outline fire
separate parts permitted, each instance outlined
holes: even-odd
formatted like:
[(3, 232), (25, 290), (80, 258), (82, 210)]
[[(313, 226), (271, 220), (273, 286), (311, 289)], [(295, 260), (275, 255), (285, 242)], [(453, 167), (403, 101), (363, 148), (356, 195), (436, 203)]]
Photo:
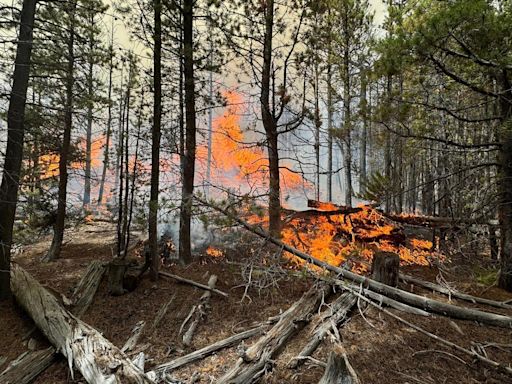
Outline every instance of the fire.
[[(363, 273), (369, 270), (373, 256), (376, 251), (390, 251), (398, 254), (403, 265), (415, 264), (429, 266), (429, 258), (438, 257), (442, 260), (443, 256), (432, 251), (432, 242), (414, 238), (406, 239), (401, 228), (370, 206), (361, 206), (359, 212), (348, 214), (324, 214), (318, 215), (298, 214), (290, 220), (286, 221), (282, 233), (283, 242), (316, 258), (335, 266), (345, 264), (355, 272)], [(340, 208), (329, 203), (318, 204), (319, 211), (335, 211)], [(253, 215), (248, 218), (251, 223), (264, 224), (265, 220)], [(302, 260), (290, 254), (284, 255), (294, 263), (303, 264)]]
[(224, 257), (224, 253), (220, 250), (214, 247), (210, 246), (206, 249), (206, 254), (212, 257), (216, 258), (220, 258)]
[[(51, 153), (39, 156), (38, 163), (41, 170), (40, 180), (43, 180), (55, 177), (59, 175), (59, 167), (60, 155), (57, 153)], [(92, 141), (91, 146), (91, 167), (94, 168), (100, 167), (103, 163), (103, 150), (105, 145), (106, 139), (104, 135), (101, 135), (100, 137)], [(85, 162), (80, 161), (70, 163), (70, 169), (83, 169)], [(81, 139), (81, 148), (85, 153), (86, 145), (85, 139)]]
[[(222, 93), (227, 102), (224, 113), (213, 120), (212, 135), (212, 178), (225, 185), (231, 185), (234, 181), (237, 186), (243, 183), (251, 186), (264, 186), (268, 184), (268, 160), (265, 151), (262, 147), (254, 145), (241, 128), (241, 119), (247, 106), (242, 95), (231, 89)], [(293, 189), (305, 184), (302, 176), (290, 170), (291, 166), (283, 160), (282, 165), (287, 167), (281, 169), (280, 179), (283, 187)], [(206, 145), (198, 147), (197, 156), (204, 164), (207, 158), (208, 149)]]

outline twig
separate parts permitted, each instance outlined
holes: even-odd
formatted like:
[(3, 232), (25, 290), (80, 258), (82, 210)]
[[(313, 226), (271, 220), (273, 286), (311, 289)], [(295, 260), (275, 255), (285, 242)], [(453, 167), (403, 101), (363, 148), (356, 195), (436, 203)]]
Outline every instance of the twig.
[(424, 350), (415, 352), (411, 355), (414, 357), (414, 356), (428, 353), (437, 353), (446, 355), (455, 359), (465, 365), (468, 365), (468, 363), (459, 357), (448, 352), (440, 350), (430, 349), (428, 350)]
[(225, 297), (229, 297), (230, 296), (226, 293), (215, 288), (211, 288), (208, 286), (188, 279), (169, 273), (161, 271), (159, 271), (159, 274), (166, 277), (174, 279), (180, 282), (192, 285), (202, 289), (210, 291)]

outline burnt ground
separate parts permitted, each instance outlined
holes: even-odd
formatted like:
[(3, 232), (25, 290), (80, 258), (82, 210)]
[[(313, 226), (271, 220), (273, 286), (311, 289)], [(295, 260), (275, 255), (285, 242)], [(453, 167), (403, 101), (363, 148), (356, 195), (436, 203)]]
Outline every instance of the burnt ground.
[[(209, 274), (216, 274), (219, 279), (216, 287), (230, 294), (227, 299), (214, 294), (211, 299), (211, 310), (206, 322), (198, 328), (192, 348), (183, 347), (178, 334), (180, 326), (192, 307), (204, 291), (162, 277), (156, 284), (145, 278), (134, 292), (118, 297), (109, 296), (104, 279), (92, 305), (82, 319), (102, 332), (114, 344), (122, 346), (137, 322), (145, 319), (148, 329), (160, 307), (176, 295), (166, 315), (157, 329), (144, 335), (133, 354), (143, 350), (148, 357), (146, 368), (165, 362), (241, 331), (284, 311), (315, 282), (309, 275), (292, 271), (281, 275), (275, 284), (250, 288), (244, 298), (245, 283), (241, 272), (244, 264), (261, 245), (261, 241), (242, 236), (225, 251), (225, 257), (219, 258), (203, 255), (187, 268), (175, 265), (163, 267), (168, 271), (206, 284)], [(349, 358), (363, 383), (511, 383), (512, 379), (430, 339), (373, 308), (362, 309), (362, 313), (356, 309), (347, 324), (339, 330)], [(67, 230), (61, 260), (43, 264), (39, 260), (49, 246), (49, 237), (24, 248), (23, 252), (14, 259), (44, 285), (58, 295), (68, 295), (92, 259), (99, 259), (107, 261), (111, 259), (115, 242), (114, 226), (99, 222)], [(478, 325), (472, 322), (448, 319), (443, 317), (425, 318), (393, 311), (400, 316), (446, 339), (468, 348), (484, 345), (488, 357), (507, 365), (512, 362), (512, 330)], [(47, 346), (45, 338), (37, 332), (27, 336), (34, 325), (24, 312), (12, 304), (2, 304), (0, 311), (0, 372), (12, 360), (28, 349), (28, 338), (35, 338), (38, 349)], [(274, 370), (263, 378), (262, 383), (317, 383), (323, 373), (323, 367), (307, 363), (297, 370), (289, 370), (286, 365), (308, 341), (311, 326), (307, 326), (290, 341), (276, 360)], [(511, 300), (512, 295), (496, 288), (480, 284), (482, 272), (474, 266), (487, 263), (485, 259), (468, 261), (466, 257), (453, 257), (451, 263), (441, 267), (445, 278), (463, 291), (497, 300)], [(235, 347), (173, 372), (173, 376), (185, 380), (195, 373), (200, 374), (200, 383), (211, 383), (228, 369), (237, 358)], [(72, 381), (66, 364), (62, 358), (36, 379), (35, 383), (82, 383), (78, 373)], [(405, 272), (433, 282), (439, 273), (438, 267), (406, 267)], [(326, 361), (331, 347), (330, 341), (326, 339), (314, 355), (315, 359)], [(403, 288), (446, 301), (447, 297), (409, 286)], [(486, 310), (512, 315), (512, 310), (479, 307)], [(478, 308), (478, 306), (458, 301), (452, 301), (456, 304)], [(245, 342), (246, 347), (254, 342), (254, 338)], [(253, 271), (253, 278), (258, 281), (257, 271)]]

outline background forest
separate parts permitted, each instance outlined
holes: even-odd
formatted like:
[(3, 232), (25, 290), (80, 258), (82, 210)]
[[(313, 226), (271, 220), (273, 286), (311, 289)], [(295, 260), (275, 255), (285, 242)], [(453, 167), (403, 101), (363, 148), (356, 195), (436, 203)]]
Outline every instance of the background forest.
[[(107, 255), (121, 266), (119, 295), (125, 292), (128, 256), (140, 245), (141, 271), (136, 284), (147, 270), (155, 283), (167, 263), (183, 266), (202, 262), (202, 255), (225, 255), (216, 245), (245, 244), (232, 228), (240, 225), (293, 255), (294, 269), (307, 262), (336, 273), (366, 273), (378, 251), (398, 253), (401, 265), (432, 266), (452, 259), (477, 266), (480, 280), (512, 293), (512, 2), (508, 0), (285, 0), (122, 0), (0, 0), (0, 176), (0, 299), (11, 298), (16, 282), (11, 280), (22, 249), (47, 237), (52, 240), (37, 259), (43, 263), (60, 261), (72, 229), (86, 223), (110, 222), (116, 238)], [(108, 290), (116, 292), (112, 267)]]

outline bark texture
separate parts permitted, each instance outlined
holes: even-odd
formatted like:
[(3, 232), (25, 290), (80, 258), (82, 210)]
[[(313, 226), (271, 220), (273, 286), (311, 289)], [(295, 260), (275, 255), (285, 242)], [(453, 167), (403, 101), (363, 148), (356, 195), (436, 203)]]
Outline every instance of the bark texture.
[(21, 305), (34, 321), (36, 325), (56, 348), (67, 358), (72, 377), (73, 375), (73, 366), (79, 370), (88, 383), (121, 383), (125, 384), (138, 383), (154, 383), (142, 372), (115, 346), (106, 339), (96, 330), (60, 306), (57, 300), (31, 276), (19, 266), (12, 266), (12, 289), (17, 301)]
[(7, 142), (2, 179), (0, 189), (0, 300), (11, 297), (10, 286), (10, 251), (12, 243), (13, 227), (14, 223), (23, 153), (23, 148), (25, 128), (24, 124), (26, 99), (29, 78), (33, 36), (33, 28), (35, 16), (36, 0), (24, 0), (20, 18), (20, 25), (19, 40), (16, 54), (13, 81), (7, 117)]

